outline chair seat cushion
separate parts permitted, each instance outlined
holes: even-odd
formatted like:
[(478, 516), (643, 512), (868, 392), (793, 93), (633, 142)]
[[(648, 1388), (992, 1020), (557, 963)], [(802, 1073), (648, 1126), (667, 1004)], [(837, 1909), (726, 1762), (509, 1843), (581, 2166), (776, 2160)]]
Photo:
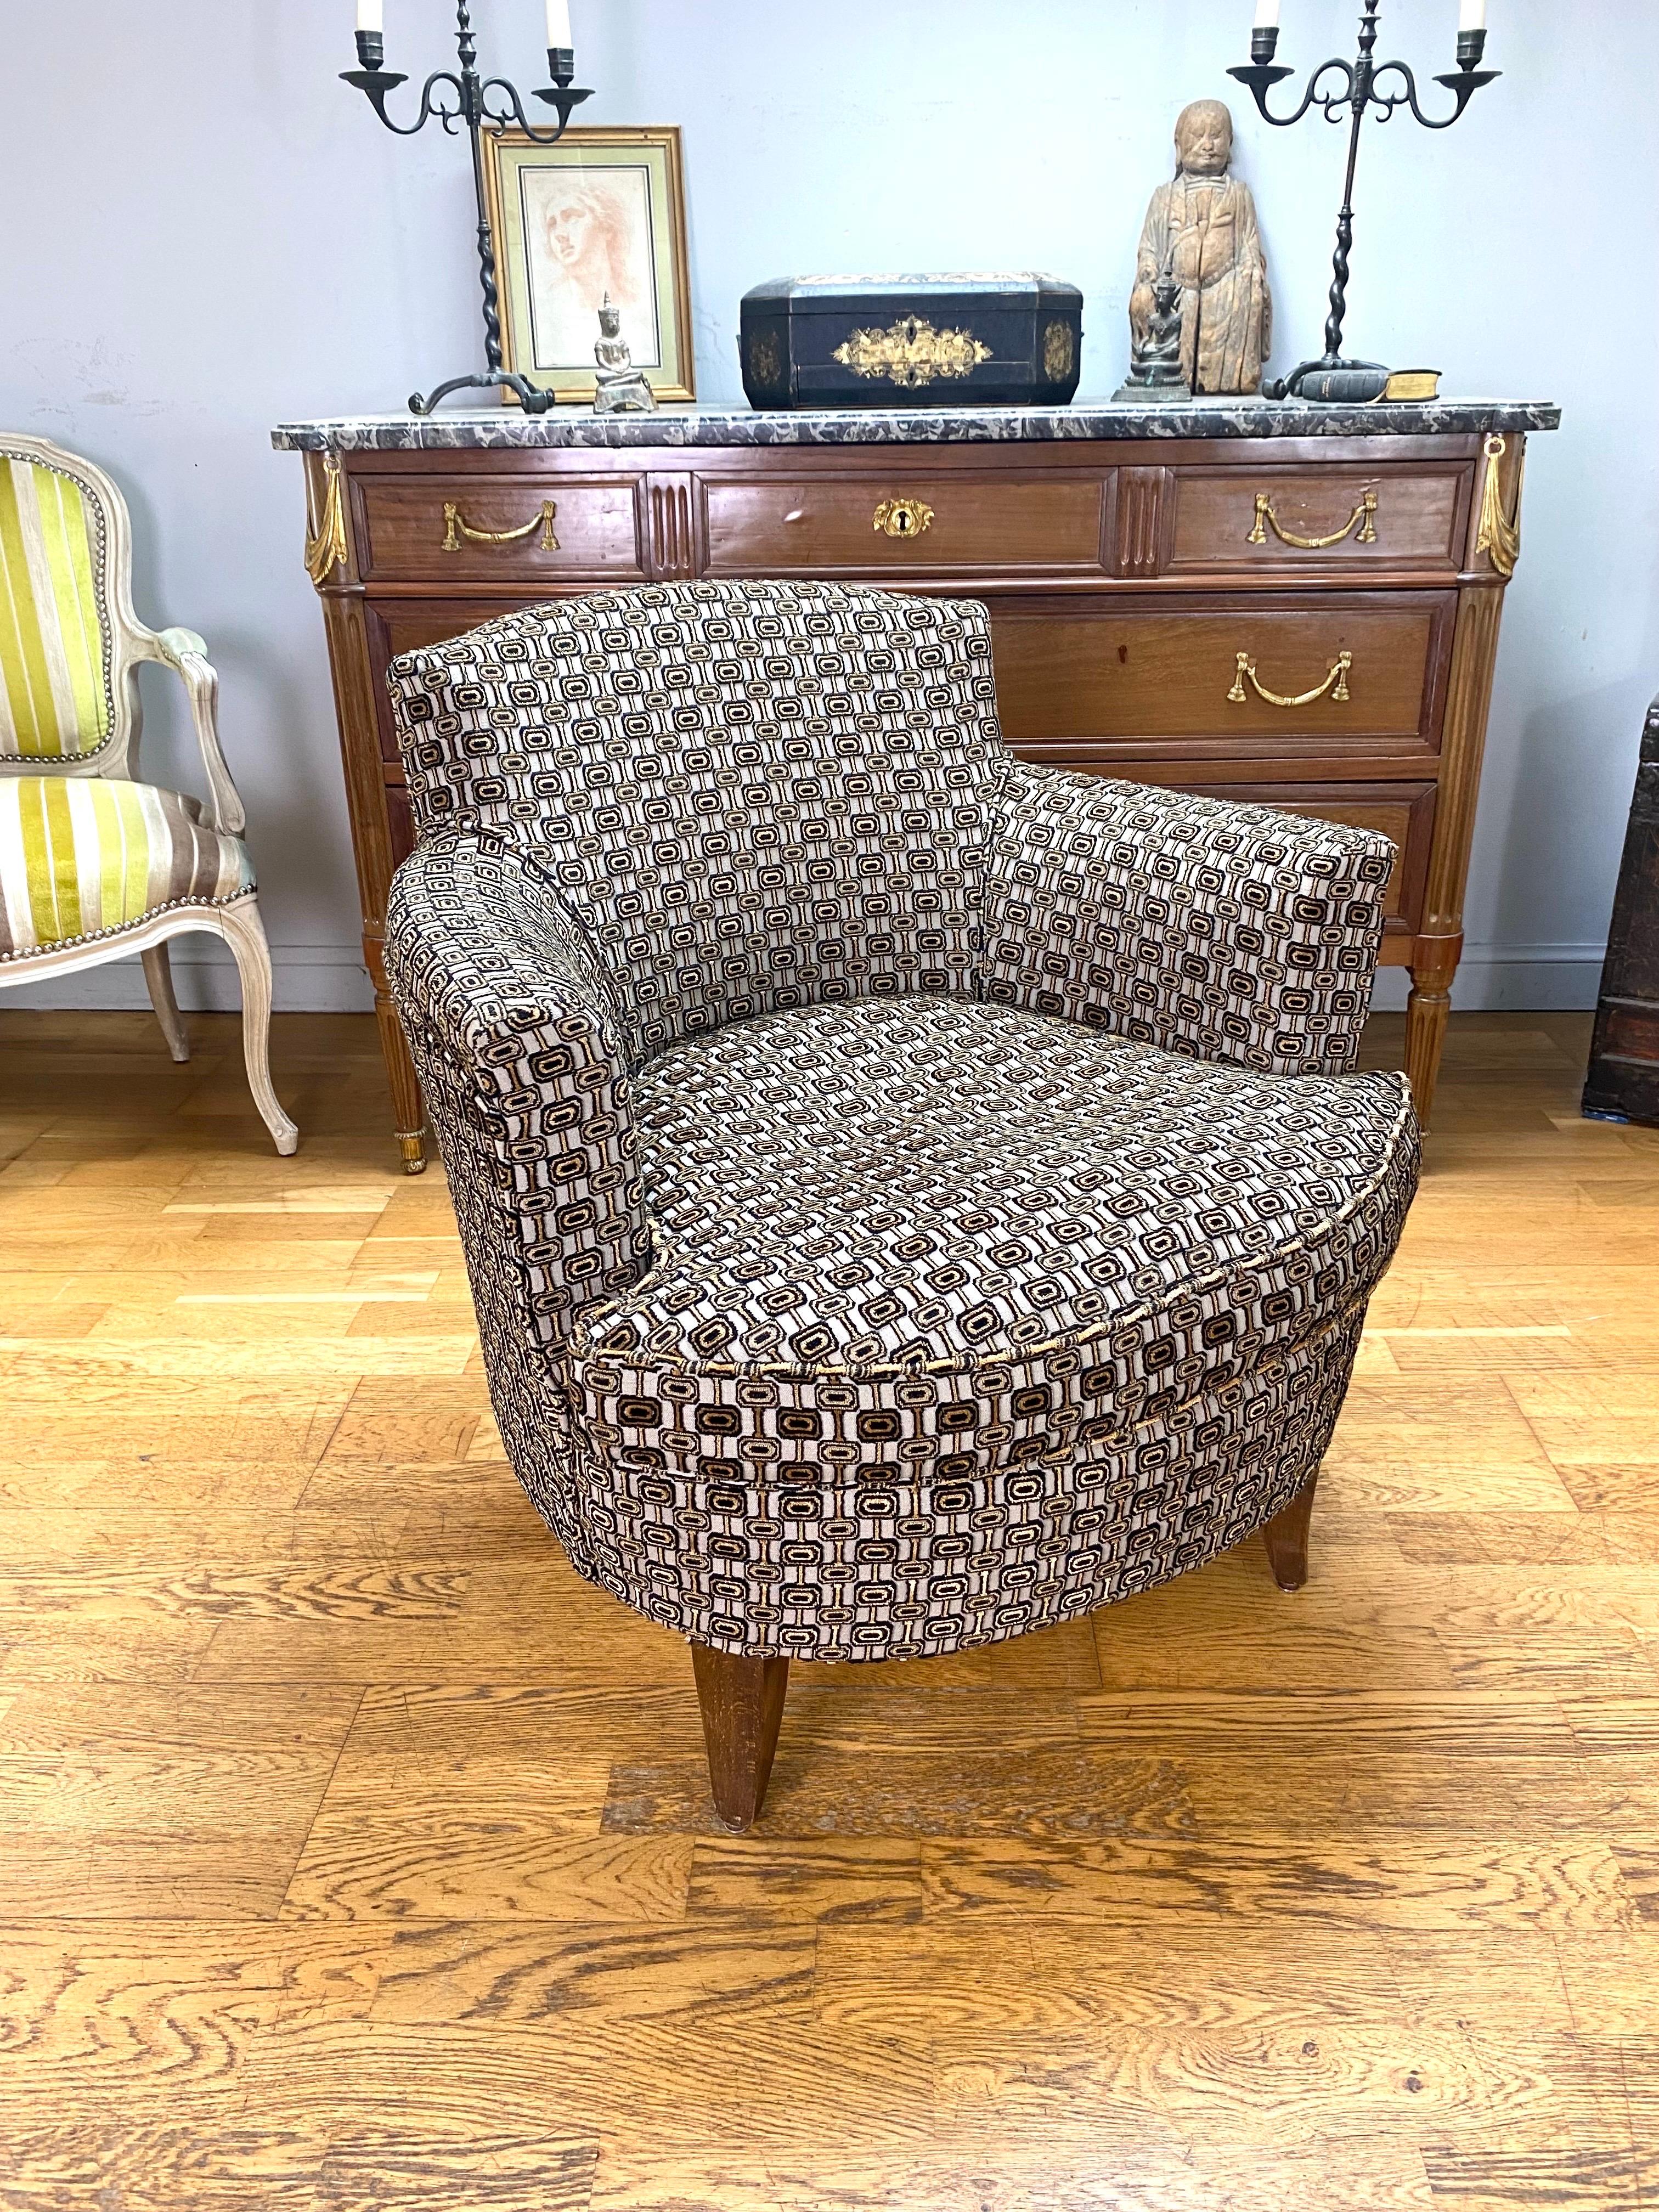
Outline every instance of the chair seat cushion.
[(595, 1451), (621, 1465), (844, 1478), (853, 1466), (981, 1475), (997, 1466), (1110, 1449), (1186, 1406), (1225, 1401), (1250, 1376), (1351, 1322), (1391, 1257), (1416, 1180), (1417, 1129), (1402, 1076), (1273, 1077), (1186, 1059), (1059, 1020), (969, 1000), (918, 995), (779, 1012), (676, 1046), (635, 1076), (635, 1098), (655, 1250), (650, 1273), (618, 1299), (589, 1309), (569, 1348), (578, 1420)]
[(0, 961), (120, 931), (162, 909), (182, 903), (223, 903), (255, 888), (250, 857), (242, 841), (204, 824), (198, 799), (147, 784), (94, 777), (21, 776), (0, 779)]

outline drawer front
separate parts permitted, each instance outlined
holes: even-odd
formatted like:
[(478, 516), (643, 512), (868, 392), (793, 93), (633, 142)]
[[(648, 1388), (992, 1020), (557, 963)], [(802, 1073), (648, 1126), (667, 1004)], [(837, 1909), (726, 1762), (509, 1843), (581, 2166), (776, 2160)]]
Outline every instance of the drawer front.
[(704, 479), (708, 572), (713, 575), (857, 574), (875, 579), (928, 572), (1100, 570), (1103, 477), (1094, 476), (926, 473), (895, 461), (872, 471), (745, 482)]
[(994, 655), (1002, 725), (1011, 743), (1051, 760), (1100, 748), (1139, 756), (1194, 752), (1253, 757), (1356, 750), (1403, 757), (1438, 750), (1439, 717), (1456, 598), (1449, 592), (1331, 594), (1323, 599), (1265, 605), (1245, 596), (1120, 611), (1109, 601), (1076, 608), (993, 604)]
[(359, 571), (366, 580), (440, 582), (505, 581), (534, 586), (566, 580), (624, 583), (641, 579), (634, 477), (585, 480), (562, 477), (479, 473), (451, 477), (362, 477), (351, 482)]
[(1469, 470), (1457, 463), (1394, 470), (1349, 465), (1275, 466), (1265, 459), (1260, 464), (1176, 471), (1176, 510), (1169, 572), (1222, 570), (1273, 576), (1416, 568), (1456, 572), (1463, 541)]

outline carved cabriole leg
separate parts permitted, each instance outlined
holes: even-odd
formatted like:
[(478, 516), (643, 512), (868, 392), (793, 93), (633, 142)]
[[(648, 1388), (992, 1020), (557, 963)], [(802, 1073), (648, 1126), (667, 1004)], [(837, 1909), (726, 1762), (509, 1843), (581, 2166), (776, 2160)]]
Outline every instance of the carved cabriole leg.
[(189, 1041), (173, 985), (167, 945), (164, 943), (146, 948), (141, 955), (150, 1000), (173, 1060), (180, 1064), (190, 1059)]
[(1306, 1583), (1308, 1534), (1318, 1476), (1317, 1468), (1289, 1503), (1265, 1524), (1262, 1533), (1273, 1578), (1282, 1590), (1294, 1591)]
[[(1407, 1018), (1407, 1069), (1419, 1121), (1428, 1127), (1454, 979), (1462, 948), (1463, 903), (1492, 690), (1505, 577), (1478, 540), (1481, 460), (1479, 465), (1448, 687), (1434, 830), (1420, 927), (1413, 949)], [(1510, 440), (1504, 490), (1506, 514), (1518, 495), (1522, 440)]]
[(760, 1813), (773, 1762), (785, 1698), (788, 1670), (787, 1658), (734, 1656), (694, 1642), (690, 1645), (716, 1814), (724, 1826), (736, 1832), (748, 1830)]
[(268, 943), (256, 902), (251, 897), (222, 908), (221, 921), (222, 931), (237, 962), (241, 990), (244, 1051), (248, 1081), (254, 1103), (268, 1127), (279, 1155), (292, 1155), (298, 1148), (298, 1130), (276, 1098), (270, 1075), (268, 1050), (272, 988), (271, 969)]

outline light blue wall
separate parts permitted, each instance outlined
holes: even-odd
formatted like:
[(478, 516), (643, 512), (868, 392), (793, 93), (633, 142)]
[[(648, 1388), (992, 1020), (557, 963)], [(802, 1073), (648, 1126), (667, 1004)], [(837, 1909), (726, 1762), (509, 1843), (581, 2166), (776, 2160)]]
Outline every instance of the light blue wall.
[[(411, 387), (471, 362), (478, 339), (465, 150), (437, 134), (395, 142), (335, 73), (351, 64), (351, 0), (83, 0), (29, 15), (29, 96), (13, 87), (0, 145), (0, 423), (51, 434), (111, 468), (134, 504), (140, 613), (203, 629), (223, 677), (222, 730), (246, 799), (283, 1006), (363, 1005), (356, 901), (319, 617), (301, 566), (299, 464), (268, 449), (269, 424), (285, 416), (395, 407)], [(1522, 568), (1509, 596), (1470, 893), (1462, 1003), (1584, 1004), (1593, 996), (1645, 700), (1659, 685), (1656, 600), (1656, 348), (1650, 88), (1659, 72), (1659, 12), (1644, 4), (1492, 0), (1491, 62), (1505, 72), (1453, 131), (1431, 137), (1407, 118), (1367, 131), (1361, 158), (1350, 349), (1443, 368), (1446, 390), (1559, 398), (1565, 427), (1531, 447)], [(1167, 169), (1172, 116), (1188, 97), (1227, 95), (1267, 239), (1281, 367), (1318, 346), (1343, 144), (1320, 120), (1270, 132), (1223, 71), (1246, 52), (1250, 0), (840, 0), (831, 8), (758, 0), (573, 0), (589, 120), (684, 127), (701, 398), (741, 404), (733, 341), (738, 295), (752, 282), (800, 270), (1047, 266), (1085, 292), (1085, 393), (1109, 393), (1124, 369), (1127, 284), (1146, 194)], [(1387, 0), (1384, 44), (1431, 73), (1450, 65), (1456, 0)], [(538, 0), (481, 0), (485, 58), (529, 84), (544, 74)], [(1302, 65), (1352, 48), (1352, 0), (1285, 0), (1284, 57)], [(416, 75), (447, 59), (443, 0), (387, 0), (389, 63)], [(149, 677), (155, 775), (190, 775), (179, 703)], [(143, 1004), (137, 962), (58, 987), (54, 1002)], [(217, 994), (208, 954), (183, 988)]]

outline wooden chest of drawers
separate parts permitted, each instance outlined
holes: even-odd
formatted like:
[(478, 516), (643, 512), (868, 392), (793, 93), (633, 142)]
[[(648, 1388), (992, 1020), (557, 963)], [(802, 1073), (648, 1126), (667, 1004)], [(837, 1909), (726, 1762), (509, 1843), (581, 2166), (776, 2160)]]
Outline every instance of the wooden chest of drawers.
[(1014, 748), (1034, 761), (1251, 800), (1383, 830), (1400, 847), (1382, 958), (1412, 970), (1407, 1065), (1426, 1121), (1461, 940), (1462, 909), (1503, 588), (1512, 568), (1525, 432), (1554, 426), (1553, 408), (1480, 403), (1413, 410), (1285, 408), (1255, 403), (1182, 410), (1179, 434), (1149, 436), (1146, 410), (1110, 408), (963, 416), (474, 416), (289, 425), (276, 440), (306, 453), (313, 569), (325, 605), (364, 919), (400, 1141), (411, 1170), (424, 1163), (422, 1103), (385, 988), (380, 951), (387, 884), (413, 834), (383, 684), (391, 657), (549, 597), (678, 576), (812, 575), (982, 599), (991, 613), (1001, 720)]

